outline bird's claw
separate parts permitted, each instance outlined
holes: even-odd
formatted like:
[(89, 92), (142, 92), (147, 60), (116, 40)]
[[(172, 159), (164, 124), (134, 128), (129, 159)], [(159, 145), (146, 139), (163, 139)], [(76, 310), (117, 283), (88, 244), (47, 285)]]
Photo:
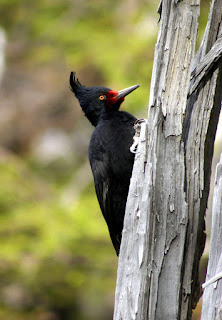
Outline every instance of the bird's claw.
[(131, 147), (130, 148), (130, 152), (135, 154), (136, 152), (137, 154), (137, 150), (139, 142), (140, 131), (141, 127), (141, 123), (145, 122), (147, 120), (145, 119), (137, 119), (134, 125), (135, 133), (134, 138), (133, 136), (133, 141), (134, 141)]

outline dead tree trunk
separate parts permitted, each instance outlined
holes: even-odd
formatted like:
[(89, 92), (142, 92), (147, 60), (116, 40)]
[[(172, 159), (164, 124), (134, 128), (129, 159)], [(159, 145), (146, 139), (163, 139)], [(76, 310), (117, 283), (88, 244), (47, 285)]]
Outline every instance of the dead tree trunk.
[(212, 1), (209, 19), (202, 44), (194, 61), (194, 56), (198, 25), (199, 7), (199, 0), (170, 1), (166, 0), (161, 3), (162, 11), (160, 29), (156, 46), (151, 86), (148, 125), (145, 121), (141, 126), (140, 140), (134, 166), (127, 204), (119, 261), (116, 290), (114, 319), (162, 320), (190, 319), (192, 308), (199, 299), (198, 265), (205, 244), (204, 219), (208, 196), (212, 157), (216, 127), (218, 122), (222, 96), (221, 29), (222, 11), (221, 0)]
[[(203, 298), (202, 315), (201, 320), (218, 320), (222, 319), (222, 153), (221, 155), (220, 162), (217, 164), (215, 177), (215, 181), (213, 201), (212, 216), (211, 237), (210, 252), (208, 265), (207, 274)], [(221, 279), (218, 281), (216, 280)]]

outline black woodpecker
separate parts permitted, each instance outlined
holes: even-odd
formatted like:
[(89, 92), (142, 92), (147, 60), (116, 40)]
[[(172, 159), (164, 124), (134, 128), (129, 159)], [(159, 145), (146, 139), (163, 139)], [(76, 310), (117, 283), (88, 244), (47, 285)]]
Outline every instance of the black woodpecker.
[(105, 87), (84, 87), (75, 77), (75, 73), (71, 71), (70, 78), (70, 86), (76, 97), (85, 115), (95, 128), (91, 137), (88, 151), (90, 163), (94, 179), (95, 188), (99, 204), (104, 217), (107, 224), (112, 242), (118, 256), (119, 255), (125, 210), (131, 176), (134, 160), (134, 154), (130, 152), (130, 147), (133, 142), (135, 117), (129, 113), (124, 111), (119, 111), (120, 105), (124, 101), (124, 97), (140, 86), (136, 85), (119, 91), (114, 91)]

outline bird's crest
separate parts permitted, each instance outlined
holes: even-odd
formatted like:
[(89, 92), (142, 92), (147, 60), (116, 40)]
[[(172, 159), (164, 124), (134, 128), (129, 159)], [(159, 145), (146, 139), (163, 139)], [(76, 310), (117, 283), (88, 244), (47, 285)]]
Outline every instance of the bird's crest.
[(71, 72), (70, 75), (70, 86), (71, 92), (72, 90), (75, 94), (79, 94), (77, 93), (80, 92), (85, 86), (81, 84), (77, 78), (75, 77), (76, 73), (75, 72)]

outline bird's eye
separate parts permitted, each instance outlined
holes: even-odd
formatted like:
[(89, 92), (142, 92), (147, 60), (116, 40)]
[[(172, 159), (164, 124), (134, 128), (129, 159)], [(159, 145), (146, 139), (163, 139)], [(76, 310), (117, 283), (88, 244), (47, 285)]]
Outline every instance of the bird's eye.
[(99, 98), (101, 100), (105, 100), (106, 98), (106, 96), (104, 95), (100, 95)]

